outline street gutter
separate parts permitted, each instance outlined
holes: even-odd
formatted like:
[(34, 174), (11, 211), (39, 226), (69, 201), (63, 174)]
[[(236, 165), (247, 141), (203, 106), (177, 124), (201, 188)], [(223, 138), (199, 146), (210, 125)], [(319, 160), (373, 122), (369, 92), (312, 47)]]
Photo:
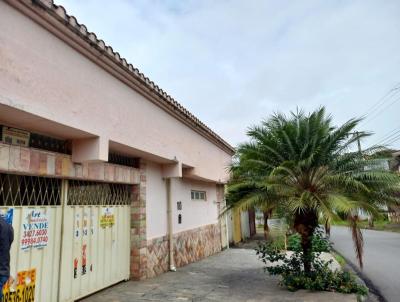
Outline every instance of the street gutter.
[(346, 264), (343, 269), (351, 272), (355, 274), (358, 278), (360, 283), (368, 287), (369, 291), (366, 300), (362, 300), (364, 301), (371, 302), (389, 302), (383, 295), (381, 292), (365, 274), (354, 264), (346, 257), (344, 256), (335, 249), (332, 246), (332, 250), (337, 254), (341, 256), (346, 262)]

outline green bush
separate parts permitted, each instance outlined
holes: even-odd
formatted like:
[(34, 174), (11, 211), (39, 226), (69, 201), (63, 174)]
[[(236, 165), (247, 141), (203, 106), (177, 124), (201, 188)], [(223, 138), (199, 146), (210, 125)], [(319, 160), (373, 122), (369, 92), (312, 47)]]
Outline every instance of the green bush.
[(269, 243), (270, 247), (276, 250), (280, 251), (285, 249), (285, 237), (283, 236), (276, 236), (272, 237), (272, 235), (269, 240), (267, 242)]
[(302, 253), (296, 250), (291, 257), (287, 257), (285, 253), (280, 252), (272, 248), (268, 243), (259, 244), (256, 250), (258, 256), (265, 264), (269, 264), (279, 262), (277, 265), (271, 266), (265, 268), (271, 275), (281, 275), (281, 284), (291, 291), (295, 291), (299, 289), (303, 289), (321, 291), (333, 291), (343, 293), (355, 293), (359, 295), (367, 295), (368, 289), (364, 286), (358, 284), (353, 275), (345, 271), (332, 271), (328, 265), (333, 261), (323, 262), (318, 258), (319, 253), (313, 253), (312, 266), (311, 272), (306, 274), (303, 269)]
[[(320, 229), (316, 229), (312, 239), (312, 251), (315, 252), (330, 252), (332, 247), (330, 242), (324, 235), (322, 230)], [(294, 251), (296, 252), (300, 252), (302, 251), (301, 244), (301, 238), (299, 234), (293, 234), (288, 237), (288, 250)]]

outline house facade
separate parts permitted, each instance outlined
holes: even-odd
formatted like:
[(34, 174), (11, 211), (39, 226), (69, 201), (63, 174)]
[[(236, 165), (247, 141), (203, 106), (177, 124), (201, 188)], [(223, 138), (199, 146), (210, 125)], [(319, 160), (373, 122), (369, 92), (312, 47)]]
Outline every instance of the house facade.
[(226, 220), (219, 215), (224, 205), (224, 185), (229, 178), (228, 169), (234, 151), (232, 147), (122, 57), (61, 7), (48, 0), (0, 0), (0, 212), (15, 228), (15, 241), (12, 246), (11, 273), (16, 281), (3, 289), (7, 301), (14, 295), (25, 295), (26, 301), (73, 301), (123, 280), (149, 278), (216, 253), (226, 246), (228, 241)]

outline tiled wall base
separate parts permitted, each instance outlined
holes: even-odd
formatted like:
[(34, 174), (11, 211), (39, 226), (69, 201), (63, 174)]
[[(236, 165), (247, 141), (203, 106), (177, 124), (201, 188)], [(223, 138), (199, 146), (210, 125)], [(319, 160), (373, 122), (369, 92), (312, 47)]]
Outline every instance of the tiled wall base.
[[(219, 224), (213, 224), (182, 232), (174, 235), (174, 257), (176, 267), (180, 267), (193, 262), (197, 261), (221, 251), (221, 243), (220, 228)], [(147, 277), (150, 278), (158, 275), (168, 270), (169, 263), (168, 258), (168, 241), (166, 236), (148, 241), (147, 252)]]
[(132, 279), (137, 280), (142, 280), (147, 278), (147, 251), (146, 228), (146, 170), (147, 164), (143, 161), (140, 162), (140, 186), (134, 186), (133, 197), (133, 201), (131, 205), (131, 241), (130, 274)]
[(147, 242), (147, 278), (151, 278), (161, 274), (164, 272), (168, 271), (169, 265), (169, 246), (168, 241), (166, 236), (154, 239)]
[(91, 180), (111, 182), (118, 182), (134, 184), (139, 184), (139, 170), (135, 168), (100, 162), (86, 162), (82, 164), (73, 163), (70, 155), (57, 153), (31, 148), (27, 148), (0, 143), (0, 172), (9, 173), (18, 173), (30, 175), (65, 178)]

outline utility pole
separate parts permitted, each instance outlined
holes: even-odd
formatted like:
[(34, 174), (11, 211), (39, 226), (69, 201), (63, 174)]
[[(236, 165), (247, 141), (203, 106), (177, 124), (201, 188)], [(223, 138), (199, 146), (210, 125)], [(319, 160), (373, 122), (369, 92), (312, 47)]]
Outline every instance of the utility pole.
[(355, 136), (357, 140), (358, 151), (361, 155), (362, 153), (362, 151), (360, 139), (360, 133), (358, 131), (354, 131), (356, 132), (352, 132), (348, 134)]
[(358, 149), (359, 153), (361, 154), (362, 152), (360, 140), (359, 133), (357, 130), (355, 133), (357, 139)]
[[(351, 133), (356, 136), (358, 148), (358, 150), (361, 156), (362, 152), (360, 140), (360, 136), (358, 131)], [(373, 216), (369, 215), (368, 218), (368, 222), (370, 228), (374, 227), (374, 221)]]
[[(350, 133), (356, 136), (358, 148), (359, 154), (362, 155), (362, 151), (360, 139), (360, 135), (358, 131), (354, 131), (356, 132)], [(368, 223), (370, 228), (374, 227), (374, 220), (372, 216), (370, 214), (368, 217)]]

